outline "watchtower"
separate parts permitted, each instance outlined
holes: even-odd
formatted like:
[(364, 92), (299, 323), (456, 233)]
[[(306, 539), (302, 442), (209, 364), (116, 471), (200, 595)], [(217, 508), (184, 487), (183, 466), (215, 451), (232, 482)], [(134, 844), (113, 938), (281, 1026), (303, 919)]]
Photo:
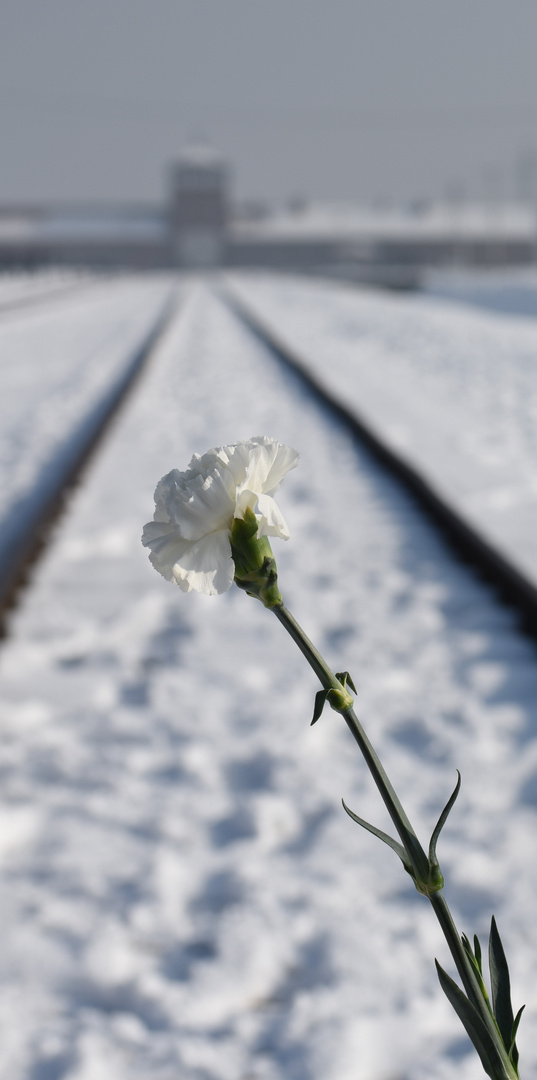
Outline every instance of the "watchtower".
[(228, 171), (225, 162), (215, 150), (205, 144), (195, 144), (184, 149), (176, 163), (172, 166), (170, 211), (173, 251), (173, 261), (180, 266), (196, 268), (215, 266), (223, 261), (228, 212)]

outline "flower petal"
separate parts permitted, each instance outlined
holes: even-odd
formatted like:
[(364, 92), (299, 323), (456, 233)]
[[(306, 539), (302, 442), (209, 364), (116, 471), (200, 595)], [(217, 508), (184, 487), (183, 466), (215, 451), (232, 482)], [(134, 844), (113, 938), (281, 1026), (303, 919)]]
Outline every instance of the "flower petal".
[(299, 456), (295, 450), (267, 437), (258, 437), (250, 440), (250, 454), (245, 476), (243, 486), (260, 493), (275, 494), (285, 474), (298, 464)]
[(173, 522), (153, 521), (144, 526), (142, 537), (142, 544), (151, 550), (150, 559), (151, 563), (166, 580), (171, 581), (175, 580), (173, 569), (184, 554), (187, 548), (191, 546), (189, 542), (180, 537), (176, 526)]
[(231, 547), (228, 530), (220, 530), (189, 544), (187, 549), (182, 552), (172, 569), (173, 579), (184, 592), (193, 590), (208, 595), (218, 595), (228, 590), (233, 582), (235, 571), (235, 566), (231, 556)]
[(208, 475), (204, 469), (189, 470), (185, 473), (174, 469), (160, 481), (155, 492), (156, 511), (154, 516), (157, 520), (174, 522), (179, 533), (183, 538), (193, 541), (224, 528), (230, 528), (235, 508), (235, 491), (233, 481), (225, 467), (218, 463)]
[(258, 511), (257, 516), (259, 524), (258, 531), (258, 536), (276, 536), (284, 540), (289, 539), (289, 530), (285, 520), (278, 506), (273, 498), (268, 495), (259, 495), (257, 501)]
[(166, 580), (176, 583), (185, 592), (193, 590), (210, 595), (220, 594), (228, 590), (233, 581), (235, 569), (231, 554), (231, 547), (228, 530), (221, 530), (194, 542), (185, 539), (180, 536), (174, 523), (152, 521), (143, 527), (142, 543), (151, 549), (150, 561)]

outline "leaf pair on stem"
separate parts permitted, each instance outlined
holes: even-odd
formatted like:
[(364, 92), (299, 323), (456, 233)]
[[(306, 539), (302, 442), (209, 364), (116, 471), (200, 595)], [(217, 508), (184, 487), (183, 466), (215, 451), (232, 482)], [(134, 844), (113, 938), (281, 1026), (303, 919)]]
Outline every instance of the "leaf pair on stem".
[[(513, 1069), (513, 1075), (518, 1076), (518, 1052), (515, 1039), (522, 1014), (525, 1006), (521, 1006), (515, 1018), (512, 1010), (509, 969), (494, 916), (492, 916), (489, 940), (489, 968), (492, 999), (491, 1003), (483, 977), (481, 948), (479, 940), (475, 935), (473, 949), (466, 935), (462, 935), (462, 943), (479, 982), (482, 994)], [(495, 1043), (476, 1008), (440, 965), (435, 961), (441, 986), (464, 1026), (481, 1060), (485, 1072), (494, 1080), (505, 1075), (504, 1063)]]

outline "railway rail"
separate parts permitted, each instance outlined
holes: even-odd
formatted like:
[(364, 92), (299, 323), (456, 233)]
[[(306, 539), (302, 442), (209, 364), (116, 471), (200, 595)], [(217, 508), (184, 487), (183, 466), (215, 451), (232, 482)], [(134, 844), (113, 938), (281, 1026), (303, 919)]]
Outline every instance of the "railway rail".
[(64, 506), (118, 411), (122, 407), (139, 378), (173, 317), (178, 301), (175, 289), (165, 301), (156, 317), (131, 354), (125, 369), (109, 390), (82, 420), (78, 428), (66, 436), (51, 459), (44, 464), (38, 479), (38, 492), (35, 487), (25, 495), (17, 499), (2, 521), (0, 537), (0, 638), (5, 634), (6, 617), (20, 590), (26, 582), (33, 566), (46, 546), (50, 533)]
[(537, 589), (534, 583), (508, 558), (501, 552), (441, 494), (420, 471), (405, 459), (404, 453), (396, 453), (360, 414), (356, 408), (347, 404), (323, 382), (317, 378), (303, 353), (289, 345), (277, 328), (264, 318), (231, 285), (227, 284), (219, 289), (219, 295), (256, 338), (266, 346), (278, 361), (294, 372), (326, 408), (390, 471), (416, 499), (423, 510), (441, 531), (457, 554), (472, 565), (480, 576), (493, 583), (500, 597), (518, 612), (523, 630), (537, 639)]
[[(401, 482), (448, 541), (457, 556), (473, 566), (478, 575), (493, 584), (500, 598), (518, 613), (523, 631), (537, 639), (537, 588), (518, 567), (501, 553), (460, 514), (403, 455), (395, 453), (355, 408), (346, 403), (314, 374), (305, 354), (289, 345), (277, 327), (260, 315), (228, 282), (215, 288), (216, 295), (270, 352), (278, 362), (294, 373), (326, 409)], [(4, 632), (5, 617), (36, 558), (45, 546), (52, 526), (116, 413), (141, 375), (161, 337), (177, 310), (177, 295), (169, 300), (133, 355), (126, 374), (120, 379), (112, 394), (71, 438), (69, 451), (62, 447), (63, 465), (59, 470), (57, 461), (50, 462), (49, 471), (57, 477), (51, 482), (44, 477), (43, 498), (36, 501), (33, 497), (31, 510), (20, 502), (4, 522), (0, 543), (0, 635)], [(92, 284), (88, 281), (72, 283), (3, 304), (0, 297), (0, 311), (59, 298), (58, 294)]]

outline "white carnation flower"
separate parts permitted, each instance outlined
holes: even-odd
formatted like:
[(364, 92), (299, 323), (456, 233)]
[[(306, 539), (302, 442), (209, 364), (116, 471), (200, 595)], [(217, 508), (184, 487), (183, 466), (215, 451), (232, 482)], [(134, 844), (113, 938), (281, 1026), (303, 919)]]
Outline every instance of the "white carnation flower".
[(154, 567), (168, 580), (177, 584), (185, 592), (193, 590), (210, 595), (222, 594), (231, 587), (235, 572), (230, 539), (234, 518), (243, 519), (248, 510), (255, 514), (258, 524), (258, 536), (277, 536), (285, 540), (290, 536), (287, 525), (273, 497), (286, 473), (297, 465), (299, 455), (295, 450), (264, 436), (231, 445), (210, 450), (202, 456), (194, 454), (187, 471), (173, 470), (161, 479), (156, 488), (154, 520), (143, 527), (142, 543), (151, 550), (150, 559)]

